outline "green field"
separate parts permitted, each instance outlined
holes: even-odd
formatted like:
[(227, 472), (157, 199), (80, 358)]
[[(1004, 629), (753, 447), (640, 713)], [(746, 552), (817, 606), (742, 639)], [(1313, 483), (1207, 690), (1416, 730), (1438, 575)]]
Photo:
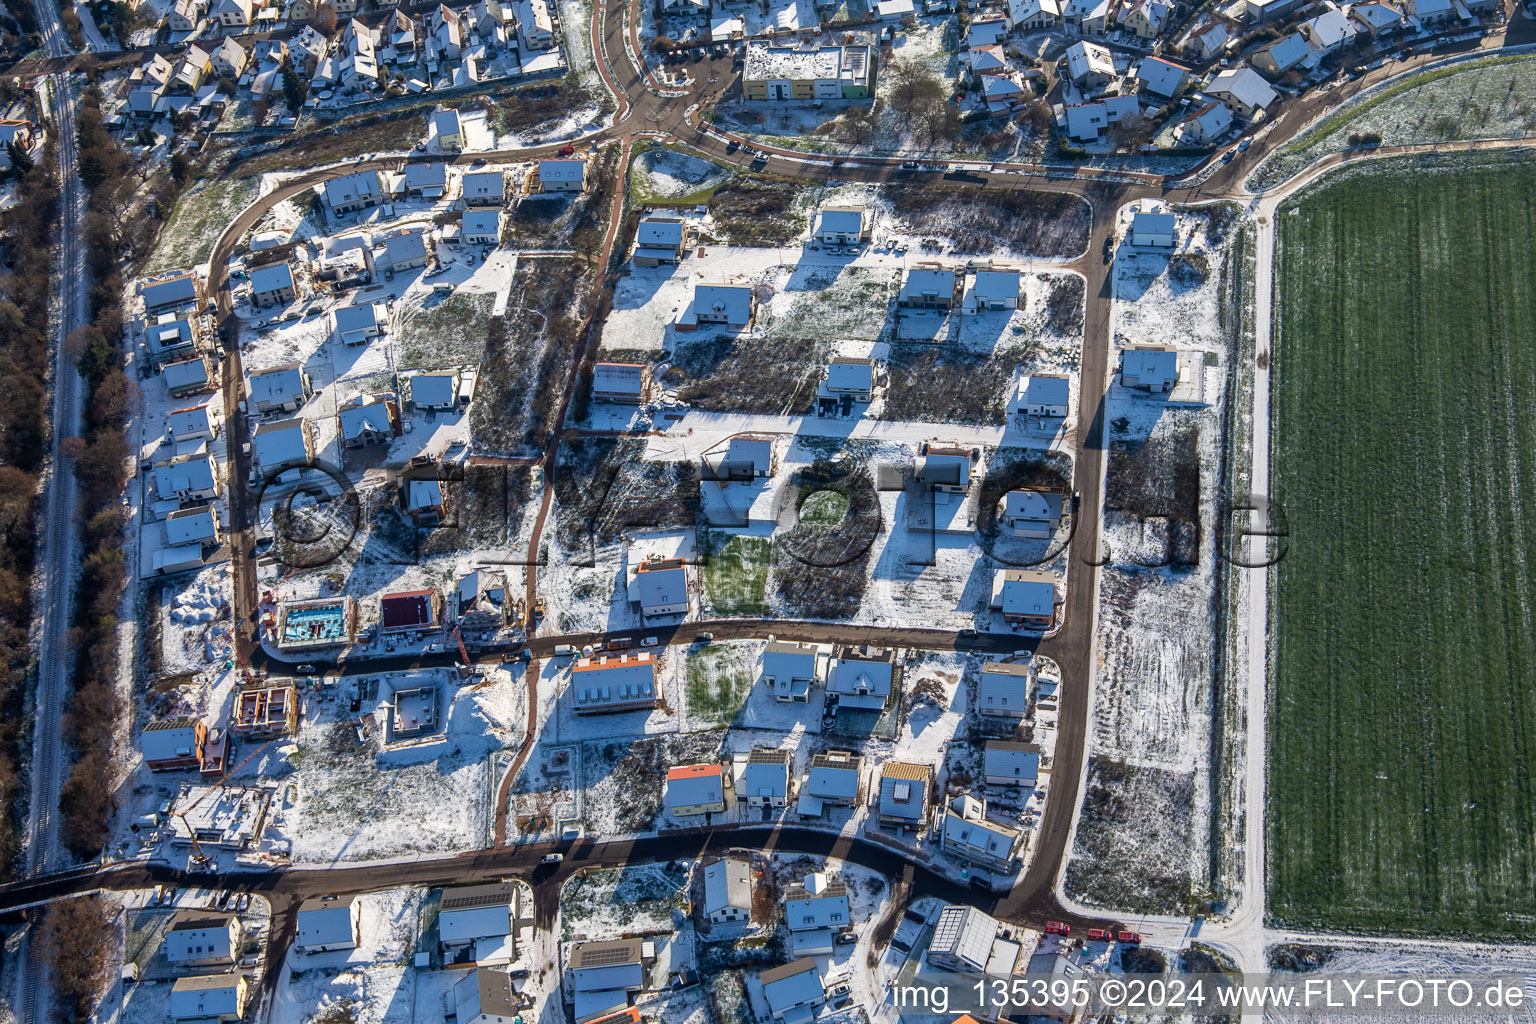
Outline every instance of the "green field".
[(764, 614), (769, 610), (765, 597), (771, 554), (771, 543), (768, 538), (735, 535), (722, 538), (717, 535), (712, 543), (710, 557), (702, 572), (704, 590), (708, 601), (715, 611), (725, 614)]
[(687, 660), (685, 695), (689, 712), (696, 717), (717, 725), (729, 724), (737, 715), (748, 698), (753, 680), (749, 667), (738, 649), (713, 644), (690, 655)]
[(1428, 174), (1394, 163), (1390, 172), (1349, 176), (1312, 192), (1278, 217), (1275, 494), (1289, 517), (1289, 550), (1278, 567), (1268, 820), (1271, 914), (1283, 923), (1346, 930), (1529, 936), (1536, 925), (1536, 628), (1532, 567), (1536, 562), (1536, 298), (1536, 165), (1510, 163)]

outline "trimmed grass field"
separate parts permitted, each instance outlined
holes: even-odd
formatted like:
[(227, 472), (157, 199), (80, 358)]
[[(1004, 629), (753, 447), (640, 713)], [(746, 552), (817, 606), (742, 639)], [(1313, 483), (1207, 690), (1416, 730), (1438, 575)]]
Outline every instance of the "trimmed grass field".
[(712, 644), (690, 655), (687, 660), (685, 696), (689, 712), (694, 717), (716, 725), (727, 725), (737, 716), (750, 694), (753, 677), (739, 649)]
[(767, 538), (736, 535), (714, 541), (708, 562), (702, 569), (704, 590), (713, 609), (724, 614), (763, 614), (767, 612), (766, 587), (771, 558), (771, 541)]
[(1423, 174), (1397, 163), (1390, 172), (1352, 175), (1316, 190), (1279, 215), (1275, 491), (1289, 518), (1289, 551), (1278, 567), (1268, 820), (1271, 914), (1284, 923), (1340, 930), (1529, 936), (1536, 923), (1536, 591), (1536, 333), (1535, 164), (1508, 164)]

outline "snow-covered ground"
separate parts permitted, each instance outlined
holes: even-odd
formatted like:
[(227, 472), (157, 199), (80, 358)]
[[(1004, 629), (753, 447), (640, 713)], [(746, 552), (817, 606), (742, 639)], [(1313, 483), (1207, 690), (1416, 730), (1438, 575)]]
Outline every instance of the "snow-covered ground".
[(671, 199), (687, 196), (707, 188), (728, 176), (731, 172), (709, 161), (670, 149), (652, 149), (640, 154), (635, 161), (635, 170), (644, 176), (645, 189), (657, 197)]

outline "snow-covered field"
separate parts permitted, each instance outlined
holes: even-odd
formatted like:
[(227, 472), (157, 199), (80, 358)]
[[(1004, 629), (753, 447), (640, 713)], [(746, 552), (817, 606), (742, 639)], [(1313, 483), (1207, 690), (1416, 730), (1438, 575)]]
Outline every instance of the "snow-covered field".
[[(451, 672), (438, 672), (440, 733), (394, 750), (379, 750), (376, 740), (362, 744), (356, 737), (356, 716), (347, 713), (343, 693), (310, 708), (288, 761), (296, 767), (297, 803), (288, 818), (295, 863), (321, 863), (385, 858), (417, 853), (474, 849), (488, 844), (493, 782), (490, 760), (494, 752), (519, 744), (526, 724), (526, 689), (519, 680), (497, 671), (478, 684), (455, 689)], [(393, 690), (386, 682), (379, 694), (386, 699)]]
[(699, 192), (732, 173), (709, 161), (673, 150), (665, 149), (652, 149), (640, 154), (635, 160), (636, 170), (644, 176), (644, 186), (641, 191), (662, 198), (673, 199)]
[[(1107, 513), (1104, 534), (1112, 562), (1102, 570), (1098, 654), (1088, 788), (1065, 886), (1072, 896), (1110, 909), (1183, 910), (1210, 887), (1208, 837), (1211, 726), (1218, 636), (1215, 612), (1219, 576), (1215, 545), (1220, 457), (1226, 444), (1221, 410), (1228, 399), (1230, 345), (1223, 319), (1223, 264), (1230, 250), (1230, 232), (1223, 212), (1179, 213), (1183, 236), (1175, 256), (1139, 254), (1123, 246), (1115, 261), (1113, 327), (1116, 349), (1149, 342), (1208, 353), (1194, 362), (1204, 380), (1204, 406), (1170, 408), (1164, 400), (1111, 384), (1107, 413), (1111, 443), (1136, 469), (1108, 475), (1106, 494)], [(1153, 490), (1171, 503), (1182, 475), (1198, 471), (1198, 508), (1184, 510), (1200, 530), (1194, 551), (1171, 551), (1165, 519), (1146, 520), (1145, 493)], [(1177, 438), (1193, 432), (1195, 468), (1180, 462), (1138, 465), (1134, 454), (1178, 450)], [(1193, 553), (1195, 564), (1165, 565), (1171, 553), (1188, 564)], [(1129, 482), (1134, 471), (1145, 484), (1133, 491)]]

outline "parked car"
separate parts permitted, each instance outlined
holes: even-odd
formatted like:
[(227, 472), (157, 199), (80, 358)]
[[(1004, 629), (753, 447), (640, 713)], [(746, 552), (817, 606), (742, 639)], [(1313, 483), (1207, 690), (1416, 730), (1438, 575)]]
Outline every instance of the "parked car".
[(560, 864), (563, 860), (563, 854), (559, 853), (551, 853), (543, 856), (541, 859), (541, 864)]
[(653, 636), (643, 638), (640, 645), (643, 647), (655, 647), (658, 643), (658, 637)]
[(696, 634), (694, 641), (696, 643), (708, 643), (714, 641), (714, 634), (711, 632), (701, 632)]

